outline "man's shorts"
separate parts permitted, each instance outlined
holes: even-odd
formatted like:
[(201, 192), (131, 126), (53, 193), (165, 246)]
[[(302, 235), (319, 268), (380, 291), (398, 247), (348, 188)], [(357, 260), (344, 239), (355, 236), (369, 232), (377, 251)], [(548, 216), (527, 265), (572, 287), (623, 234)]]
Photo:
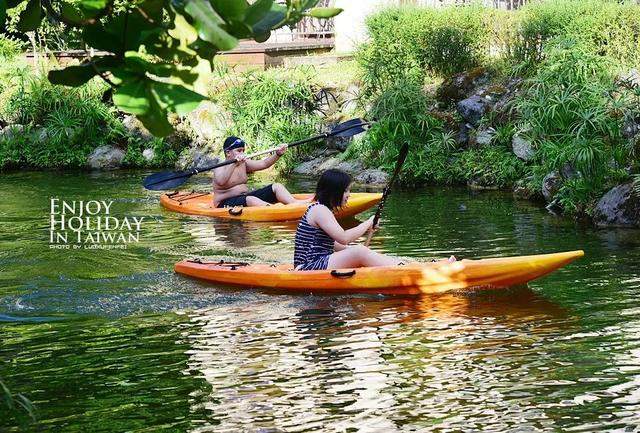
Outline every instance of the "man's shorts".
[(262, 188), (237, 196), (228, 198), (219, 203), (218, 208), (228, 207), (245, 206), (247, 205), (246, 198), (247, 196), (251, 196), (256, 197), (264, 201), (272, 204), (278, 201), (276, 196), (273, 190), (273, 185), (271, 184)]

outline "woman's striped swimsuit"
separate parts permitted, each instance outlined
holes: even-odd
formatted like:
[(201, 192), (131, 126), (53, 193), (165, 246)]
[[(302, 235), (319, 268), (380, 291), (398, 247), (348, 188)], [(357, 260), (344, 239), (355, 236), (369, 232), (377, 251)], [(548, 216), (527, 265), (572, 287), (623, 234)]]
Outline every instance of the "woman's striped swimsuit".
[(295, 237), (294, 262), (295, 269), (300, 270), (324, 270), (328, 268), (328, 263), (329, 257), (334, 251), (334, 240), (330, 237), (321, 229), (310, 225), (307, 221), (307, 216), (310, 209), (320, 203), (314, 203), (307, 209), (298, 226)]

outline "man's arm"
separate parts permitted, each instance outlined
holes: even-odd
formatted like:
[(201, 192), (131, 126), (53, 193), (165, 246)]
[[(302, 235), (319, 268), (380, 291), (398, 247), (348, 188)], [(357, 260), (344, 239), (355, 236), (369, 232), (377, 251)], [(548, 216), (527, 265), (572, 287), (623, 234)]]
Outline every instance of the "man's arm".
[(283, 143), (275, 152), (275, 154), (258, 161), (248, 160), (246, 161), (247, 165), (247, 172), (249, 173), (265, 169), (271, 167), (284, 153), (287, 149), (287, 145)]

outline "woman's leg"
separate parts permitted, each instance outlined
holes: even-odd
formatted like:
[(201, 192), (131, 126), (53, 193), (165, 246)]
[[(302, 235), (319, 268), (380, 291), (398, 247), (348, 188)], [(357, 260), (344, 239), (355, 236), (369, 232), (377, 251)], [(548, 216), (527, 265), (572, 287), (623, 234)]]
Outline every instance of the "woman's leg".
[(328, 263), (328, 269), (334, 269), (360, 267), (383, 266), (391, 266), (399, 264), (403, 262), (397, 258), (392, 257), (375, 252), (362, 245), (356, 245), (334, 253), (330, 255)]
[(272, 186), (273, 191), (278, 201), (279, 202), (284, 204), (299, 203), (306, 203), (312, 200), (301, 200), (294, 198), (290, 192), (282, 184), (278, 183), (274, 183)]

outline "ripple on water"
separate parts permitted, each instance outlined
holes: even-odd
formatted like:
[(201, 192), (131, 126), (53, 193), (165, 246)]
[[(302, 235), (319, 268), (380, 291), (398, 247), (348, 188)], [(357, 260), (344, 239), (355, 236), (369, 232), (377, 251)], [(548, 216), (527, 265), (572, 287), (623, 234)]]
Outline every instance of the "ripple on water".
[[(0, 206), (0, 376), (12, 392), (25, 394), (38, 407), (39, 426), (46, 431), (215, 431), (356, 431), (365, 432), (430, 431), (632, 431), (640, 422), (640, 311), (636, 305), (640, 290), (638, 267), (640, 238), (634, 231), (589, 230), (498, 193), (471, 193), (462, 189), (425, 188), (417, 192), (394, 191), (385, 209), (381, 228), (371, 244), (376, 250), (417, 258), (454, 255), (467, 258), (527, 254), (583, 248), (586, 258), (525, 288), (416, 298), (289, 296), (217, 287), (173, 274), (172, 264), (185, 256), (231, 257), (248, 261), (290, 262), (296, 223), (242, 223), (173, 214), (157, 206), (157, 194), (143, 191), (138, 183), (145, 173), (135, 172), (124, 174), (30, 174), (2, 175), (8, 195)], [(47, 197), (40, 192), (46, 188), (52, 195), (74, 199), (116, 199), (117, 213), (148, 216), (140, 242), (123, 251), (83, 251), (71, 254), (46, 249)], [(19, 425), (20, 412), (8, 414), (0, 406), (0, 431)]]

